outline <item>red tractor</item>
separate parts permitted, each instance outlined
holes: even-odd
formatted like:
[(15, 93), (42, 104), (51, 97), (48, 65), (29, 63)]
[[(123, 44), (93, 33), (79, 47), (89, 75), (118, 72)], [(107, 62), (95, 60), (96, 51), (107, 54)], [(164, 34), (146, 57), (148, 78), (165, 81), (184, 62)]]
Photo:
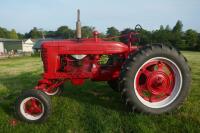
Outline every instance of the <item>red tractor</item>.
[[(39, 80), (37, 86), (32, 90), (28, 90), (22, 93), (18, 98), (15, 107), (17, 116), (22, 120), (29, 122), (41, 122), (47, 119), (51, 112), (51, 102), (49, 96), (59, 94), (63, 88), (63, 84), (67, 81), (71, 81), (72, 84), (77, 85), (82, 85), (86, 79), (90, 79), (93, 81), (107, 81), (111, 88), (121, 93), (121, 96), (127, 107), (133, 111), (137, 111), (152, 114), (159, 114), (171, 111), (179, 106), (184, 100), (188, 94), (191, 80), (191, 76), (190, 69), (185, 58), (173, 47), (160, 44), (147, 45), (142, 47), (133, 46), (132, 44), (136, 43), (138, 39), (137, 36), (139, 32), (132, 32), (122, 37), (128, 37), (128, 42), (124, 43), (112, 41), (108, 41), (98, 38), (98, 32), (94, 31), (94, 37), (87, 39), (81, 39), (80, 14), (78, 10), (77, 33), (77, 39), (64, 40), (44, 41), (41, 46), (41, 52), (44, 68), (44, 72), (41, 80)], [(102, 65), (101, 59), (106, 56), (109, 59)], [(138, 29), (139, 25), (135, 28)]]

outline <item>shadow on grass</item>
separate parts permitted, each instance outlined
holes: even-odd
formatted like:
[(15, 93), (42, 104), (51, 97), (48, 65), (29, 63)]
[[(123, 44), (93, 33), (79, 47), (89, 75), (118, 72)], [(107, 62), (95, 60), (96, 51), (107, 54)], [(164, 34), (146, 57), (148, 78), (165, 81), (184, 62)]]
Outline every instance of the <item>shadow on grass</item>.
[(23, 90), (32, 89), (37, 83), (38, 78), (39, 80), (39, 75), (35, 74), (33, 73), (35, 72), (25, 72), (27, 73), (23, 73), (17, 76), (9, 77), (0, 77), (0, 84), (6, 88), (6, 91), (1, 93), (0, 96), (0, 106), (8, 115), (13, 116), (14, 107), (14, 103), (16, 99), (20, 94)]
[(85, 84), (81, 86), (75, 86), (68, 82), (64, 84), (64, 91), (62, 95), (61, 96), (70, 98), (76, 100), (77, 102), (86, 104), (95, 105), (101, 106), (105, 108), (117, 111), (126, 111), (126, 109), (124, 109), (124, 106), (121, 101), (120, 93), (116, 92), (113, 91), (106, 83), (107, 82), (94, 82), (87, 80), (86, 80)]
[[(63, 93), (61, 96), (70, 98), (75, 100), (80, 103), (94, 105), (101, 106), (108, 109), (119, 111), (125, 111), (124, 107), (121, 102), (119, 93), (114, 92), (111, 88), (109, 88), (107, 84), (103, 82), (99, 83), (92, 82), (87, 80), (85, 84), (82, 86), (75, 86), (71, 85), (68, 81), (65, 85), (65, 88)], [(33, 89), (39, 79), (40, 79), (40, 75), (36, 73), (32, 72), (27, 72), (13, 77), (0, 77), (0, 84), (1, 84), (7, 89), (5, 93), (1, 93), (0, 96), (0, 106), (8, 115), (13, 116), (13, 106), (16, 99), (20, 94), (23, 90)]]

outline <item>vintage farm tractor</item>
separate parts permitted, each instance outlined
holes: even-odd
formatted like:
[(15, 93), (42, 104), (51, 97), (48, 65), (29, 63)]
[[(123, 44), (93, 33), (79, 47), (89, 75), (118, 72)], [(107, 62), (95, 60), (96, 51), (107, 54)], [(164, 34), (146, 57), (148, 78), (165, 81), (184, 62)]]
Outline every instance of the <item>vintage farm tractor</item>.
[[(136, 31), (119, 37), (127, 37), (128, 39), (127, 43), (116, 42), (98, 38), (98, 31), (93, 31), (94, 38), (82, 39), (81, 36), (80, 13), (78, 10), (77, 33), (77, 39), (64, 40), (44, 41), (41, 46), (41, 52), (44, 68), (44, 72), (41, 80), (39, 80), (37, 86), (32, 90), (28, 90), (22, 93), (18, 98), (15, 105), (16, 113), (19, 118), (27, 122), (41, 122), (47, 119), (51, 112), (51, 102), (49, 96), (59, 94), (63, 88), (63, 84), (67, 81), (71, 81), (72, 84), (77, 85), (82, 85), (86, 79), (90, 79), (93, 81), (107, 81), (111, 88), (121, 93), (122, 99), (127, 107), (132, 111), (137, 111), (152, 114), (159, 114), (171, 111), (176, 108), (181, 104), (182, 104), (189, 91), (191, 79), (190, 69), (185, 58), (174, 47), (161, 44), (146, 45), (141, 47), (133, 46), (132, 44), (136, 43), (138, 39), (137, 37), (138, 33), (139, 25), (136, 26)], [(99, 63), (104, 55), (106, 55), (108, 59), (104, 64)]]

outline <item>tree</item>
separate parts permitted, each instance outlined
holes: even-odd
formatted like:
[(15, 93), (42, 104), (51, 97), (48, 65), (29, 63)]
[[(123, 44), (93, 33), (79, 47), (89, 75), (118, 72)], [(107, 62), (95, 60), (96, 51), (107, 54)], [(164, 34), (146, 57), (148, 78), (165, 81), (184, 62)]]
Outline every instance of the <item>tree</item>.
[(12, 29), (9, 34), (9, 38), (12, 39), (18, 39), (18, 36), (15, 30), (16, 29)]
[[(121, 35), (129, 34), (130, 32), (134, 32), (134, 30), (130, 28), (127, 28), (123, 30), (120, 32), (120, 36)], [(124, 37), (120, 37), (120, 41), (126, 44), (127, 44), (129, 40), (128, 41), (128, 36)]]
[(28, 38), (34, 38), (35, 39), (42, 38), (42, 32), (40, 31), (35, 27), (27, 34), (26, 32), (25, 37)]
[(170, 40), (172, 45), (173, 45), (178, 48), (181, 49), (185, 47), (184, 45), (184, 41), (182, 40), (183, 36), (183, 32), (182, 31), (183, 25), (181, 21), (179, 19), (174, 27), (173, 26), (172, 33), (171, 40)]
[[(107, 32), (106, 33), (107, 37), (119, 36), (120, 34), (119, 30), (114, 27), (109, 27), (108, 29), (107, 27)], [(111, 39), (114, 41), (119, 41), (119, 38), (113, 38), (115, 39)]]
[(106, 38), (106, 35), (103, 33), (99, 33), (98, 37), (99, 35), (99, 38)]
[(152, 36), (152, 42), (155, 43), (162, 43), (166, 45), (170, 45), (171, 43), (170, 44), (171, 34), (172, 34), (170, 30), (170, 27), (168, 26), (167, 25), (165, 29), (163, 25), (161, 25), (159, 30), (153, 31)]
[(198, 33), (198, 39), (197, 43), (196, 50), (199, 50), (200, 52), (200, 33)]
[(72, 38), (74, 38), (74, 31), (67, 26), (62, 26), (58, 28), (56, 32), (56, 36), (57, 36), (61, 38), (67, 39)]
[(45, 31), (45, 37), (48, 38), (57, 38), (56, 31)]
[(169, 25), (168, 24), (165, 28), (165, 31), (171, 32), (171, 29)]
[(18, 39), (24, 39), (25, 38), (24, 34), (18, 33), (17, 32)]
[(188, 43), (188, 47), (187, 50), (189, 48), (195, 50), (198, 45), (198, 33), (195, 31), (191, 29), (190, 29), (186, 31), (185, 34), (185, 40), (187, 45)]
[(4, 38), (5, 36), (5, 34), (2, 28), (0, 26), (0, 38)]
[(9, 38), (9, 31), (5, 28), (0, 27), (0, 38)]
[(81, 28), (82, 32), (82, 38), (89, 38), (93, 37), (93, 32), (95, 28), (93, 27), (88, 26), (84, 26)]
[(140, 40), (139, 44), (142, 45), (150, 44), (152, 41), (152, 33), (149, 31), (142, 29), (139, 35)]
[(178, 20), (175, 26), (174, 26), (172, 31), (175, 32), (181, 33), (182, 31), (183, 25), (181, 21), (179, 20)]
[(164, 31), (164, 26), (162, 25), (160, 25), (160, 31)]

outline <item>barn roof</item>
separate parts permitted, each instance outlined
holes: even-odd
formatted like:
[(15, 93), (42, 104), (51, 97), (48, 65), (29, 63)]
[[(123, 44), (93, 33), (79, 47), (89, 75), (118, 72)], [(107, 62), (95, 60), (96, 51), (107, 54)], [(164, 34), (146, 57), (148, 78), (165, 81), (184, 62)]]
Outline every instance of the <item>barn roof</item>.
[(54, 40), (56, 39), (40, 39), (34, 42), (36, 43), (32, 44), (34, 45), (33, 48), (34, 49), (41, 49), (41, 45), (43, 41)]
[(0, 38), (1, 43), (2, 42), (11, 41), (9, 42), (16, 41), (21, 41), (23, 40), (13, 39)]

